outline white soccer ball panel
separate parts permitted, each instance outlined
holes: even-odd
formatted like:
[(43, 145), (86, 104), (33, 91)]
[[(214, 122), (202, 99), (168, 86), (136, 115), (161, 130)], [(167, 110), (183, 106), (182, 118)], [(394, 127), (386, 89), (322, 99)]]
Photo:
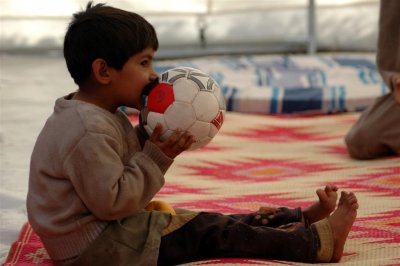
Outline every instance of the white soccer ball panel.
[(209, 82), (210, 78), (209, 76), (200, 76), (202, 75), (206, 75), (202, 72), (197, 72), (201, 75), (196, 75), (196, 72), (193, 72), (192, 76), (191, 77), (196, 83), (201, 91), (206, 91), (213, 92), (213, 86), (207, 86), (211, 84), (207, 83)]
[(213, 138), (219, 131), (219, 129), (212, 124), (210, 124), (210, 126), (209, 137)]
[(164, 141), (165, 140), (169, 138), (174, 132), (174, 131), (169, 129), (165, 131), (166, 132), (162, 134), (161, 139), (162, 140)]
[(180, 67), (172, 68), (175, 69), (185, 70), (187, 72), (191, 71), (195, 71), (199, 72), (201, 70), (198, 70), (198, 69), (186, 66), (182, 66)]
[(167, 125), (164, 118), (164, 114), (162, 114), (154, 112), (149, 112), (147, 118), (147, 125), (145, 125), (145, 128), (148, 134), (151, 135), (157, 123), (160, 123), (162, 126), (162, 133), (165, 133), (167, 129)]
[(221, 90), (219, 86), (218, 86), (215, 82), (213, 86), (214, 88), (214, 94), (217, 99), (217, 100), (219, 104), (220, 109), (225, 110), (226, 110), (226, 102)]
[[(182, 78), (186, 79), (187, 71), (186, 69), (178, 67), (179, 68), (174, 68), (167, 71), (161, 75), (163, 83), (164, 82), (173, 83), (175, 82), (178, 77), (178, 79)], [(168, 75), (165, 75), (166, 74)]]
[(184, 102), (191, 103), (198, 93), (199, 89), (196, 83), (191, 80), (183, 79), (179, 79), (173, 84), (173, 88), (175, 101), (180, 101)]
[(205, 91), (200, 91), (197, 96), (194, 100), (192, 104), (194, 110), (196, 114), (196, 118), (201, 121), (210, 122), (215, 118), (218, 113), (219, 109), (219, 104), (216, 98), (212, 93)]
[(164, 114), (164, 118), (168, 129), (174, 130), (176, 129), (187, 130), (196, 120), (196, 116), (191, 104), (182, 102), (177, 102), (175, 101), (172, 105), (168, 107)]
[(210, 143), (212, 139), (208, 137), (207, 138), (203, 138), (203, 139), (192, 144), (189, 148), (189, 150), (194, 150), (205, 146), (209, 143)]
[(209, 136), (210, 128), (211, 128), (211, 124), (207, 122), (197, 121), (188, 129), (188, 130), (193, 136), (196, 141), (197, 141)]

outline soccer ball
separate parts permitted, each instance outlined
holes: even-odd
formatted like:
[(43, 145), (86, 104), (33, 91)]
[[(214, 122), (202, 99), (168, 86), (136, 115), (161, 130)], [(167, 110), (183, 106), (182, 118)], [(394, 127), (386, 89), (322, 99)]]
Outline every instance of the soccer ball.
[(177, 129), (190, 132), (196, 141), (189, 147), (189, 151), (203, 147), (213, 139), (220, 129), (224, 121), (226, 108), (225, 101), (220, 88), (216, 82), (207, 74), (197, 69), (186, 67), (177, 67), (164, 72), (161, 76), (153, 85), (145, 89), (142, 98), (142, 109), (140, 115), (140, 121), (148, 134), (151, 135), (157, 123), (161, 123), (163, 130), (161, 139), (165, 140)]

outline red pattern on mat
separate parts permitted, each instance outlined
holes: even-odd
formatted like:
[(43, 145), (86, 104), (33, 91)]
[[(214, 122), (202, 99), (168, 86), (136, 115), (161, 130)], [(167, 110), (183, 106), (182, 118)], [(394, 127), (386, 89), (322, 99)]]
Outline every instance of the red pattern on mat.
[(308, 127), (290, 127), (290, 128), (282, 126), (267, 126), (267, 128), (253, 128), (247, 132), (239, 133), (231, 133), (230, 135), (237, 137), (244, 138), (251, 138), (260, 140), (264, 141), (283, 142), (311, 141), (321, 141), (334, 139), (340, 136), (336, 135), (324, 134), (311, 133), (307, 132)]
[[(347, 115), (316, 116), (308, 117), (286, 117), (234, 114), (230, 113), (221, 131), (213, 142), (203, 149), (188, 152), (175, 160), (175, 165), (167, 172), (165, 185), (156, 198), (171, 202), (172, 206), (200, 211), (211, 211), (227, 213), (245, 213), (255, 211), (261, 206), (274, 206), (305, 207), (315, 200), (315, 189), (329, 183), (336, 183), (341, 190), (351, 190), (357, 193), (360, 203), (360, 207), (357, 219), (347, 241), (342, 262), (354, 265), (400, 265), (400, 156), (394, 156), (383, 159), (370, 161), (356, 161), (349, 158), (342, 138), (357, 117), (353, 114)], [(17, 241), (11, 246), (9, 254), (4, 266), (31, 266), (36, 265), (49, 266), (53, 265), (37, 235), (33, 232), (29, 224), (25, 224)], [(256, 259), (224, 258), (194, 262), (186, 265), (304, 265), (299, 263)], [(131, 117), (131, 122), (137, 122), (137, 117)]]
[(30, 225), (27, 222), (23, 227), (19, 236), (18, 240), (14, 242), (10, 249), (8, 257), (3, 265), (6, 266), (22, 266), (35, 265), (50, 266), (54, 265), (50, 259), (42, 243), (39, 238), (32, 229)]
[(225, 163), (217, 162), (202, 161), (208, 165), (199, 167), (197, 166), (187, 166), (188, 169), (196, 170), (195, 171), (194, 175), (205, 176), (222, 181), (255, 182), (265, 182), (296, 178), (307, 173), (320, 172), (328, 171), (341, 168), (337, 166), (331, 166), (326, 163), (322, 164), (306, 163), (300, 161), (288, 160), (277, 160), (255, 159), (249, 158), (245, 161), (231, 161), (227, 159)]
[(354, 233), (352, 238), (356, 238), (371, 239), (369, 243), (392, 243), (400, 245), (400, 209), (399, 211), (395, 211), (378, 213), (378, 217), (364, 217), (358, 218), (356, 225), (353, 226), (352, 230)]

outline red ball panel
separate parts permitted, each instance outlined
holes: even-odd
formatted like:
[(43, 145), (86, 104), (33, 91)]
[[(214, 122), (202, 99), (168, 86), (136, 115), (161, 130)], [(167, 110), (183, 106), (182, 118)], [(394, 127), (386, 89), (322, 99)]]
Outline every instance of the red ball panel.
[(222, 112), (223, 111), (219, 111), (217, 115), (211, 122), (218, 130), (220, 129), (224, 121), (224, 116)]
[(173, 87), (171, 84), (163, 83), (159, 83), (157, 86), (152, 89), (148, 96), (148, 107), (149, 111), (160, 113), (164, 113), (167, 108), (174, 102), (174, 98)]

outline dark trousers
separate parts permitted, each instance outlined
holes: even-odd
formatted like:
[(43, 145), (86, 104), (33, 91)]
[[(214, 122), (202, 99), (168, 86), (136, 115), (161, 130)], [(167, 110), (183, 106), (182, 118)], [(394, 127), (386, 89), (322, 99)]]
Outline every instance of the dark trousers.
[(158, 261), (158, 265), (175, 265), (209, 258), (238, 257), (274, 259), (308, 262), (315, 261), (320, 244), (316, 228), (312, 225), (308, 227), (301, 222), (301, 209), (275, 208), (261, 208), (259, 212), (248, 214), (225, 215), (217, 213), (201, 213), (182, 227), (166, 236), (162, 237)]

